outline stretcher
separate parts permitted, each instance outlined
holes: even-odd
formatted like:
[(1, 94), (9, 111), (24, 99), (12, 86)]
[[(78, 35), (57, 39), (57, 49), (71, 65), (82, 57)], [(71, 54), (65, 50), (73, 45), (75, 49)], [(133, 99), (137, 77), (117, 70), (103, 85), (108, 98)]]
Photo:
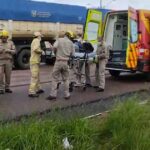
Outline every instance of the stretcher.
[(95, 50), (94, 52), (88, 53), (75, 52), (74, 56), (72, 56), (76, 59), (79, 58), (80, 59), (84, 59), (85, 56), (87, 56), (89, 60), (94, 58), (96, 54)]
[[(86, 63), (92, 63), (94, 59), (96, 56), (96, 52), (86, 53), (77, 52), (73, 55), (75, 56), (70, 57), (69, 64), (70, 68), (73, 72), (73, 75), (74, 73), (76, 79), (74, 80), (76, 81), (71, 81), (70, 84), (70, 92), (73, 91), (74, 86), (75, 87), (79, 87), (83, 89), (84, 90), (86, 90), (87, 86), (85, 81), (76, 82), (79, 80), (77, 79), (83, 79), (81, 78), (86, 76), (84, 75), (86, 74), (82, 73), (82, 70), (84, 68)], [(80, 67), (80, 66), (81, 62), (83, 66), (82, 65), (82, 69)]]

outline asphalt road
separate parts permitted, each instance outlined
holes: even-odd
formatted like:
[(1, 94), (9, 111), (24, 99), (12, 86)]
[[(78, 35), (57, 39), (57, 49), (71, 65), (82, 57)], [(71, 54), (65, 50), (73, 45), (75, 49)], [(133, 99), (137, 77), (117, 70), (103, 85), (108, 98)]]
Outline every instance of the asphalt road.
[[(42, 66), (41, 69), (41, 78), (42, 86), (45, 91), (45, 93), (41, 95), (40, 96), (39, 98), (35, 98), (33, 99), (28, 97), (28, 85), (30, 81), (30, 71), (28, 70), (22, 70), (24, 71), (17, 70), (13, 71), (12, 78), (12, 87), (13, 93), (11, 94), (0, 95), (0, 119), (11, 119), (19, 116), (32, 114), (38, 112), (42, 112), (48, 110), (52, 110), (58, 108), (62, 108), (70, 106), (73, 106), (85, 103), (93, 102), (102, 99), (108, 98), (108, 97), (122, 94), (128, 92), (136, 91), (142, 89), (148, 89), (150, 84), (150, 83), (149, 83), (145, 81), (145, 77), (141, 74), (126, 74), (122, 75), (117, 79), (112, 78), (106, 71), (106, 75), (107, 73), (106, 82), (106, 88), (104, 92), (100, 93), (95, 92), (95, 88), (89, 88), (88, 87), (86, 91), (84, 91), (80, 88), (75, 88), (75, 89), (71, 95), (71, 99), (67, 101), (63, 98), (63, 86), (60, 86), (60, 88), (58, 92), (58, 99), (55, 101), (48, 101), (45, 99), (49, 94), (50, 89), (51, 85), (51, 75), (52, 67), (48, 66)], [(92, 67), (91, 72), (93, 73), (94, 69)], [(94, 79), (92, 76), (92, 80), (94, 84)]]

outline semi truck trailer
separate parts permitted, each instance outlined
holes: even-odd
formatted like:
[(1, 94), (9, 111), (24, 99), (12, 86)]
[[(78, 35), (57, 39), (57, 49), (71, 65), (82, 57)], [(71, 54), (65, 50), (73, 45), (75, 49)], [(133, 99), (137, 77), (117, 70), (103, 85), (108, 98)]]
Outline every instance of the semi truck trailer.
[(48, 41), (52, 43), (55, 41), (55, 38), (69, 30), (73, 31), (73, 32), (82, 34), (83, 30), (84, 23), (86, 19), (87, 10), (85, 7), (68, 5), (51, 3), (44, 2), (40, 2), (28, 0), (19, 0), (21, 1), (15, 0), (6, 0), (1, 2), (0, 9), (0, 30), (4, 29), (9, 31), (10, 35), (11, 40), (12, 39), (16, 46), (17, 51), (14, 57), (14, 63), (15, 67), (23, 69), (25, 69), (29, 67), (30, 50), (30, 45), (33, 38), (33, 33), (36, 31), (40, 31), (44, 36), (43, 40)]

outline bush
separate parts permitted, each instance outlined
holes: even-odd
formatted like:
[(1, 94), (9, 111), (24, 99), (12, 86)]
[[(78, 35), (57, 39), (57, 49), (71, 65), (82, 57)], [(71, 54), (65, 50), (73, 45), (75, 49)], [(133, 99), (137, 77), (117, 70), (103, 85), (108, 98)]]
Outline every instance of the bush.
[(115, 108), (110, 114), (107, 119), (103, 124), (103, 128), (101, 128), (100, 133), (100, 139), (104, 139), (101, 142), (101, 146), (103, 150), (105, 149), (107, 150), (111, 149), (116, 150), (148, 150), (150, 147), (150, 106), (146, 105), (140, 106), (138, 103), (131, 101), (120, 104)]

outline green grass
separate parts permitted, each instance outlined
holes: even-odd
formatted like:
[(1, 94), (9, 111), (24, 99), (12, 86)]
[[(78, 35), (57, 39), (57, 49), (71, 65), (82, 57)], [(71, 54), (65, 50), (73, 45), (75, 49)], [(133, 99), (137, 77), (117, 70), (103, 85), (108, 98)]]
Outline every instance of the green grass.
[(16, 122), (5, 124), (0, 124), (0, 150), (4, 150), (8, 148), (11, 150), (63, 150), (62, 141), (63, 137), (67, 137), (72, 145), (74, 150), (150, 150), (150, 106), (149, 104), (141, 106), (138, 105), (137, 102), (127, 101), (129, 102), (122, 103), (116, 106), (114, 110), (106, 118), (100, 119), (101, 118), (87, 120), (77, 119), (65, 120), (59, 119), (51, 120), (47, 118), (43, 119), (25, 119), (20, 122)]
[(131, 101), (117, 105), (119, 106), (116, 106), (114, 111), (110, 113), (110, 114), (106, 120), (103, 124), (100, 130), (100, 134), (99, 139), (104, 139), (100, 142), (103, 150), (110, 150), (108, 149), (117, 150), (149, 150), (150, 148), (150, 106), (149, 104), (141, 106), (135, 102)]
[(10, 150), (62, 150), (62, 139), (67, 136), (71, 142), (74, 146), (74, 149), (86, 149), (90, 150), (94, 149), (93, 145), (93, 140), (90, 140), (94, 137), (93, 132), (93, 127), (88, 123), (89, 122), (84, 120), (84, 121), (77, 119), (72, 119), (74, 120), (66, 121), (62, 120), (58, 121), (54, 121), (48, 120), (38, 121), (30, 120), (29, 122), (24, 121), (21, 123), (13, 123), (5, 125), (0, 126), (0, 150), (3, 150), (7, 148), (10, 148)]

